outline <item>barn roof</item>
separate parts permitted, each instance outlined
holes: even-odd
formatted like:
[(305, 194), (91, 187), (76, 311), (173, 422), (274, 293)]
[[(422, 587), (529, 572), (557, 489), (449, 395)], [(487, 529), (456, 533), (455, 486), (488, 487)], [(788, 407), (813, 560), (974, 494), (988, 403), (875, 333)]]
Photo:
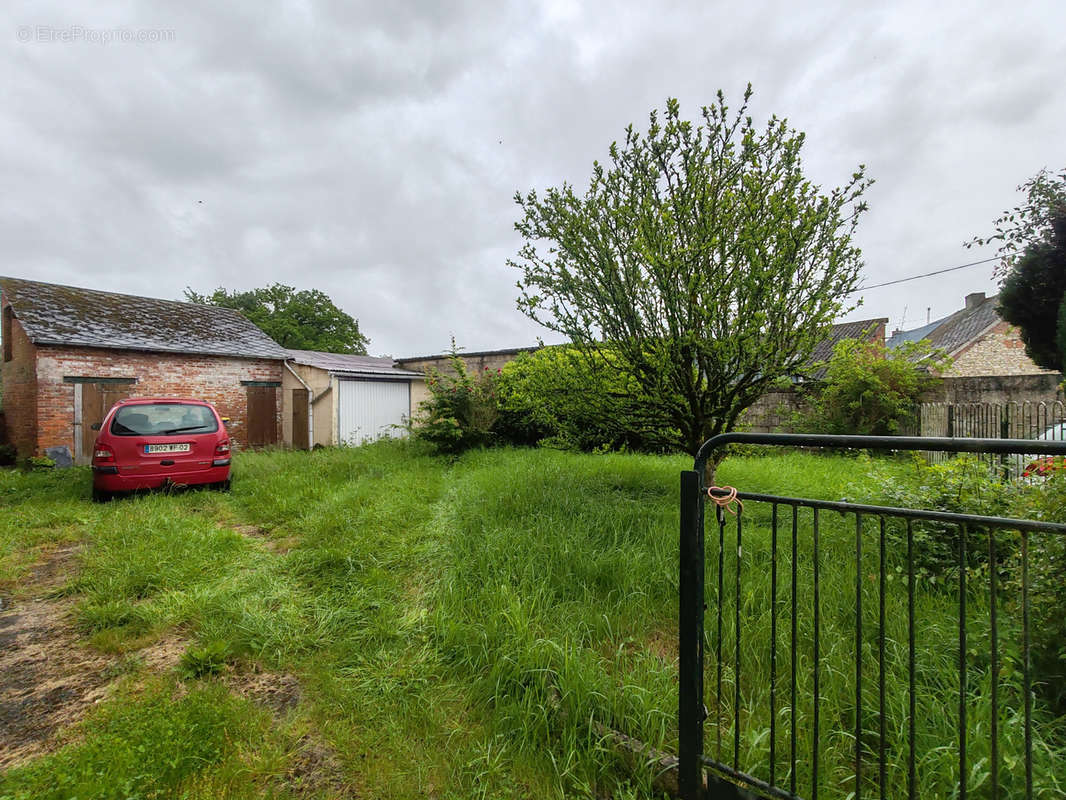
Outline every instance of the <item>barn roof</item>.
[(326, 370), (333, 373), (377, 377), (405, 378), (425, 378), (423, 373), (404, 370), (396, 367), (392, 357), (375, 357), (304, 350), (287, 349), (286, 353), (294, 363), (307, 365)]
[(183, 302), (135, 296), (0, 276), (0, 289), (26, 334), (34, 344), (254, 358), (286, 359), (286, 351), (249, 320), (235, 310)]
[(828, 328), (826, 337), (817, 344), (812, 353), (811, 362), (817, 363), (826, 362), (830, 359), (837, 344), (842, 341), (852, 339), (862, 339), (874, 341), (879, 333), (883, 335), (883, 325), (888, 322), (888, 318), (876, 318), (851, 322), (833, 324)]

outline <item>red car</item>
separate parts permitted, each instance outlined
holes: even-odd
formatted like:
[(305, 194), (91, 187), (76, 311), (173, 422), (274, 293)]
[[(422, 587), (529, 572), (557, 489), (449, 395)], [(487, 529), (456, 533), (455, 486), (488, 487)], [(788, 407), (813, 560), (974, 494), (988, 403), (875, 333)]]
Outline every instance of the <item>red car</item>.
[(93, 452), (93, 499), (98, 502), (108, 500), (114, 493), (165, 486), (204, 485), (227, 491), (230, 485), (230, 440), (222, 419), (209, 403), (193, 399), (167, 398), (137, 398), (118, 401), (110, 410), (100, 425)]

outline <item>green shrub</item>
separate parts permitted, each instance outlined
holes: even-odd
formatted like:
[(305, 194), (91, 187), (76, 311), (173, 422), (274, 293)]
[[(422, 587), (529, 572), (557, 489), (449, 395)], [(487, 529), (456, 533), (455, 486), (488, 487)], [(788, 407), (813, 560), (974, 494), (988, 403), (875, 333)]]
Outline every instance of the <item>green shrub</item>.
[[(901, 482), (894, 476), (869, 475), (864, 479), (872, 484), (872, 490), (889, 506), (992, 516), (1005, 516), (1009, 513), (1018, 491), (1014, 486), (1001, 482), (987, 462), (972, 456), (961, 456), (933, 466), (916, 454), (913, 461), (918, 478), (912, 482)], [(957, 523), (917, 521), (913, 524), (914, 562), (919, 575), (936, 580), (947, 574), (956, 572), (959, 562), (960, 529)], [(1017, 535), (1005, 532), (996, 535), (997, 555), (1000, 564), (1005, 564), (1016, 548)], [(967, 539), (968, 549), (967, 567), (977, 568), (988, 562), (987, 547), (976, 547), (976, 538)], [(905, 552), (906, 544), (905, 530), (890, 528), (887, 533), (898, 552)]]
[(45, 456), (32, 456), (28, 458), (26, 463), (30, 470), (35, 471), (46, 471), (54, 468), (56, 463), (54, 460)]
[(487, 370), (479, 374), (469, 371), (453, 340), (449, 358), (454, 375), (433, 370), (429, 373), (427, 384), (431, 397), (420, 404), (420, 415), (413, 428), (413, 436), (431, 444), (438, 452), (455, 453), (490, 444), (494, 437), (492, 430), (498, 414), (495, 384), (496, 373)]
[[(1066, 534), (1031, 534), (1029, 549), (1029, 579), (1031, 650), (1034, 677), (1041, 691), (1059, 714), (1066, 713)], [(1066, 522), (1066, 473), (1055, 473), (1040, 485), (1032, 487), (1021, 495), (1015, 509), (1018, 516), (1055, 522)], [(1020, 565), (1016, 565), (1013, 585), (1015, 596), (1021, 596)]]
[(499, 415), (495, 429), (501, 441), (518, 445), (540, 444), (557, 449), (588, 451), (661, 451), (672, 448), (679, 434), (642, 393), (636, 381), (619, 369), (612, 367), (613, 359), (606, 353), (592, 365), (574, 347), (557, 346), (523, 354), (504, 367), (497, 382), (500, 402)]
[(925, 342), (909, 343), (889, 351), (882, 343), (848, 338), (838, 343), (829, 362), (823, 385), (810, 395), (811, 410), (798, 420), (799, 427), (811, 432), (834, 434), (879, 435), (895, 435), (914, 428), (917, 422), (919, 395), (937, 382), (936, 374), (948, 366), (948, 359)]

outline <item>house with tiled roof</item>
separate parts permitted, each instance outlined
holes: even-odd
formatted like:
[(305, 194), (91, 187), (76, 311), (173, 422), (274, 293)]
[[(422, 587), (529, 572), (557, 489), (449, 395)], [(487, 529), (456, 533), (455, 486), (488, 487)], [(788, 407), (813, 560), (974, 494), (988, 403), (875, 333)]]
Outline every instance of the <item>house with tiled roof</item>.
[(894, 331), (885, 345), (891, 349), (908, 342), (924, 340), (950, 356), (953, 361), (951, 368), (944, 373), (944, 377), (1051, 375), (1051, 371), (1040, 368), (1027, 356), (1017, 328), (1001, 318), (998, 313), (998, 296), (987, 297), (983, 292), (966, 295), (963, 308), (943, 318), (911, 331)]
[(281, 387), (287, 352), (240, 313), (229, 309), (4, 277), (0, 277), (0, 338), (2, 342), (1, 381), (5, 439), (15, 446), (20, 456), (49, 455), (61, 463), (88, 463), (95, 438), (94, 423), (99, 423), (114, 402), (130, 396), (193, 397), (210, 401), (229, 422), (229, 430), (236, 446), (264, 446), (278, 443), (283, 409)]

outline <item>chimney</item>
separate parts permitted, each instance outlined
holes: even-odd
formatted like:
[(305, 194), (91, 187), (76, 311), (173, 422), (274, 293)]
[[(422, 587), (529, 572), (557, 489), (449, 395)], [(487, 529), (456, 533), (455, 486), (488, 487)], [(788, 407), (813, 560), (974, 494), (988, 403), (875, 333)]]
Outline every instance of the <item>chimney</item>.
[(984, 292), (977, 292), (969, 294), (965, 298), (965, 309), (970, 310), (977, 307), (983, 303), (986, 298)]

